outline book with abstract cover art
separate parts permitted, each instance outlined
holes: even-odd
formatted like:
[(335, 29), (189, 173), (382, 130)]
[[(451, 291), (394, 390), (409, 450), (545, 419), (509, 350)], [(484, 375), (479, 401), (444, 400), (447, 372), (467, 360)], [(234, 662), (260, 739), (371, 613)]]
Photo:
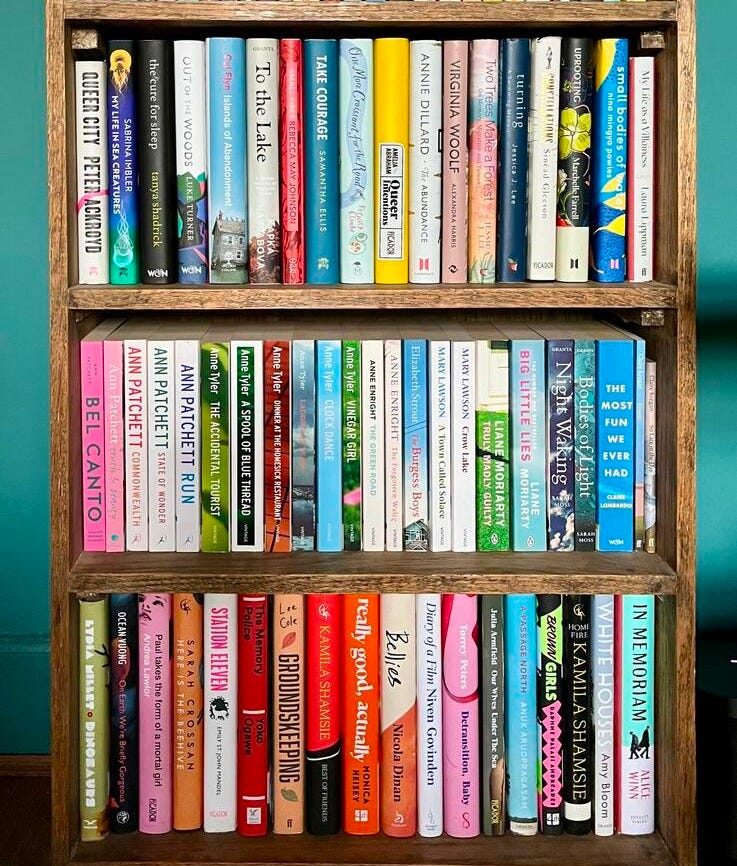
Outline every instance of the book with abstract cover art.
[[(539, 820), (542, 833), (546, 835), (560, 835), (563, 831), (563, 656), (563, 597), (556, 594), (542, 594), (537, 596), (537, 628), (538, 636), (537, 659), (537, 686), (540, 770), (538, 781)], [(570, 748), (571, 743), (566, 742), (566, 748)]]
[(285, 284), (303, 284), (305, 279), (304, 212), (304, 148), (303, 105), (303, 62), (302, 39), (285, 38), (279, 41), (280, 88), (281, 189), (282, 259), (282, 279)]
[(361, 342), (357, 340), (343, 340), (342, 345), (342, 495), (344, 550), (362, 550), (362, 545), (361, 418)]
[(314, 550), (316, 546), (316, 430), (315, 341), (310, 339), (294, 339), (291, 344), (292, 398), (292, 546), (293, 550)]

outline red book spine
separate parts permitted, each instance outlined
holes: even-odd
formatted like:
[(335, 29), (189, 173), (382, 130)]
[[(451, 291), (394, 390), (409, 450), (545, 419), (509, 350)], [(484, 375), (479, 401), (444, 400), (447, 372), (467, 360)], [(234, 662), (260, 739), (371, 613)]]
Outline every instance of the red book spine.
[(291, 548), (290, 426), (290, 346), (288, 341), (265, 341), (264, 346), (264, 498), (265, 524), (265, 551), (270, 552), (289, 552)]
[(282, 238), (282, 276), (284, 284), (303, 284), (305, 267), (304, 238), (304, 200), (303, 195), (304, 167), (303, 120), (303, 64), (302, 41), (298, 39), (281, 39), (280, 44), (280, 115)]
[(269, 752), (268, 731), (268, 601), (266, 596), (240, 596), (238, 604), (238, 701), (239, 723), (238, 734), (237, 827), (240, 834), (246, 836), (266, 835), (268, 826), (268, 805), (267, 801)]

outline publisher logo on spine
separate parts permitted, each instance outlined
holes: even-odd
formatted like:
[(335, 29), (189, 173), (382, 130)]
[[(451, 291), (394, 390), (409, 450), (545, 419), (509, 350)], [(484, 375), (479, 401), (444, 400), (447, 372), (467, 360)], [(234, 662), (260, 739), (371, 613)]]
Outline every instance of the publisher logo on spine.
[(380, 170), (379, 187), (380, 191), (379, 234), (379, 259), (398, 260), (403, 259), (404, 203), (404, 146), (397, 143), (385, 143), (380, 145)]

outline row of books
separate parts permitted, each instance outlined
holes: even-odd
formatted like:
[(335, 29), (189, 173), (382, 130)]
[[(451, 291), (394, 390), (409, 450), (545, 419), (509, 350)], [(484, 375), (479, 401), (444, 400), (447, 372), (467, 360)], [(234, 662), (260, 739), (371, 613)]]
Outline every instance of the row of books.
[(423, 322), (416, 317), (410, 328), (377, 320), (375, 328), (336, 324), (335, 328), (227, 322), (107, 320), (81, 341), (82, 507), (85, 551), (286, 552), (293, 550), (440, 551), (655, 551), (656, 363), (646, 359), (645, 340), (608, 324), (584, 321), (553, 324)]
[(654, 598), (650, 596), (402, 594), (240, 596), (208, 593), (92, 596), (80, 598), (80, 803), (82, 840), (100, 839), (107, 831), (164, 834), (174, 829), (263, 834), (334, 833), (471, 837), (479, 835), (521, 834), (646, 834), (654, 832)]
[(652, 280), (653, 271), (654, 58), (629, 55), (628, 39), (547, 36), (538, 38), (456, 40), (211, 38), (206, 41), (110, 41), (108, 61), (80, 60), (76, 65), (79, 283), (250, 283), (320, 284), (487, 283), (532, 280), (588, 281)]

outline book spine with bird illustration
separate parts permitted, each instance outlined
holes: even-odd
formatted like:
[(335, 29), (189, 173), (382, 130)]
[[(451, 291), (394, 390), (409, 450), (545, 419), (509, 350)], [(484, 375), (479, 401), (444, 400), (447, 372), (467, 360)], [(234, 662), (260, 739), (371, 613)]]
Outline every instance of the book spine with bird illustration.
[(265, 529), (264, 550), (268, 552), (290, 552), (292, 539), (291, 522), (290, 433), (290, 346), (288, 341), (264, 341), (264, 509)]
[(282, 279), (285, 284), (299, 285), (305, 282), (304, 160), (303, 75), (303, 58), (302, 39), (286, 38), (279, 41), (280, 109), (281, 189), (282, 263)]

